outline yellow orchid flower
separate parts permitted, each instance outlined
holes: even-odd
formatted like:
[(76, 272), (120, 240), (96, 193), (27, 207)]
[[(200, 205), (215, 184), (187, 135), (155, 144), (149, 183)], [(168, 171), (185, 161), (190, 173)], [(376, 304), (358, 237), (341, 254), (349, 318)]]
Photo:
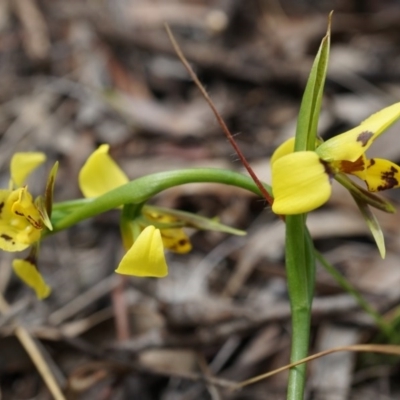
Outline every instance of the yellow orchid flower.
[[(171, 251), (179, 253), (186, 253), (191, 250), (190, 240), (181, 228), (176, 228), (177, 219), (172, 216), (154, 212), (148, 213), (143, 212), (143, 217), (133, 221), (121, 221), (121, 229), (124, 245), (127, 251), (116, 272), (131, 275), (164, 277), (167, 273), (167, 269), (163, 249), (164, 247)], [(79, 173), (79, 185), (84, 196), (88, 198), (100, 196), (130, 181), (125, 174), (108, 154), (109, 145), (103, 144), (91, 154)], [(158, 229), (153, 225), (165, 224), (165, 228)]]
[(273, 211), (278, 214), (299, 214), (308, 212), (324, 204), (329, 198), (331, 194), (331, 179), (338, 174), (348, 174), (356, 176), (365, 182), (370, 192), (380, 191), (400, 186), (400, 167), (390, 161), (377, 158), (369, 159), (364, 155), (375, 139), (400, 118), (400, 103), (396, 103), (372, 115), (356, 127), (349, 131), (336, 136), (317, 146), (316, 151), (304, 151), (294, 152), (294, 138), (290, 139), (284, 143), (276, 150), (271, 159), (272, 169), (272, 183), (274, 198)]
[(23, 186), (30, 174), (46, 160), (45, 154), (38, 152), (14, 153), (10, 165), (10, 173), (11, 177), (9, 189), (0, 189), (0, 249), (10, 252), (22, 251), (32, 246), (31, 255), (26, 259), (14, 259), (13, 264), (14, 271), (21, 280), (35, 291), (38, 298), (42, 299), (48, 296), (51, 290), (44, 281), (36, 266), (36, 255), (43, 228), (52, 229), (49, 215), (51, 211), (51, 198), (48, 202), (48, 197), (52, 198), (52, 191), (57, 165), (53, 169), (48, 182), (44, 201), (40, 198), (34, 200), (27, 186)]
[(26, 186), (22, 186), (29, 175), (39, 166), (45, 161), (45, 155), (41, 153), (16, 153), (12, 158), (10, 168), (11, 176), (10, 189), (0, 189), (0, 249), (10, 252), (21, 251), (27, 248), (31, 245), (39, 240), (43, 227), (45, 226), (44, 219), (41, 214)]

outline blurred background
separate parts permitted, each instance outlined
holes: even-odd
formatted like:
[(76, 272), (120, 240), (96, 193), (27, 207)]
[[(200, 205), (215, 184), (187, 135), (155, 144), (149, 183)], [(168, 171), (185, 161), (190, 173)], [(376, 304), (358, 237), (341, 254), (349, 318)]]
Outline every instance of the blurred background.
[[(0, 4), (0, 177), (3, 188), (8, 188), (10, 158), (15, 151), (44, 151), (49, 163), (32, 177), (28, 187), (37, 195), (43, 191), (48, 170), (57, 159), (60, 163), (55, 195), (56, 202), (81, 197), (76, 178), (86, 158), (102, 143), (110, 143), (112, 156), (132, 179), (154, 172), (193, 167), (213, 167), (243, 170), (207, 105), (176, 56), (163, 26), (168, 23), (183, 51), (206, 88), (260, 179), (270, 183), (269, 159), (276, 146), (295, 133), (296, 116), (311, 65), (326, 30), (328, 13), (333, 10), (331, 57), (319, 132), (325, 139), (352, 128), (371, 113), (400, 100), (400, 2), (394, 0), (302, 1), (286, 0), (110, 0), (4, 0)], [(122, 292), (113, 272), (123, 254), (118, 225), (118, 211), (110, 212), (46, 239), (41, 245), (40, 269), (53, 289), (51, 297), (41, 302), (11, 273), (11, 254), (0, 254), (0, 288), (10, 305), (10, 312), (0, 317), (0, 399), (51, 399), (45, 384), (12, 332), (16, 320), (26, 327), (35, 339), (68, 399), (209, 400), (285, 399), (286, 372), (236, 392), (203, 381), (205, 376), (240, 381), (288, 363), (290, 346), (290, 314), (284, 270), (284, 227), (262, 200), (239, 189), (212, 184), (193, 184), (171, 189), (153, 199), (153, 204), (220, 218), (221, 222), (248, 231), (246, 237), (234, 237), (215, 232), (190, 232), (194, 250), (186, 255), (168, 254), (170, 276), (161, 280), (131, 278)], [(380, 312), (395, 321), (400, 299), (400, 217), (376, 212), (386, 237), (387, 257), (382, 261), (368, 230), (350, 195), (337, 185), (329, 204), (309, 215), (308, 223), (318, 249)], [(398, 399), (400, 395), (399, 359), (389, 357), (340, 353), (310, 363), (307, 398), (317, 400), (376, 399)], [(322, 268), (318, 269), (314, 307), (311, 352), (354, 343), (387, 342), (371, 320)], [(369, 153), (400, 163), (399, 123), (376, 141)], [(129, 320), (128, 340), (123, 340), (115, 322), (125, 302)], [(399, 191), (393, 190), (385, 195), (398, 205)]]

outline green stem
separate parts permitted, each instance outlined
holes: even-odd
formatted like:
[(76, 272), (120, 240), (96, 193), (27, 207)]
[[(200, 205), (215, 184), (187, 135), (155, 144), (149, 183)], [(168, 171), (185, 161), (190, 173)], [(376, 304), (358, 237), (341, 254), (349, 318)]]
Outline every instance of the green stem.
[[(306, 357), (308, 354), (310, 331), (311, 305), (313, 297), (315, 270), (315, 259), (312, 254), (313, 250), (311, 238), (308, 233), (305, 224), (305, 215), (292, 215), (286, 217), (286, 269), (291, 308), (292, 324), (292, 334), (291, 363)], [(306, 364), (301, 364), (291, 369), (289, 375), (287, 399), (294, 400), (302, 400), (303, 396), (305, 384)]]
[[(206, 183), (220, 183), (245, 189), (260, 196), (260, 192), (251, 178), (236, 172), (221, 169), (203, 168), (201, 169), (191, 169), (163, 172), (158, 173), (139, 178), (132, 181), (86, 203), (69, 214), (53, 222), (53, 229), (52, 233), (65, 229), (83, 220), (97, 215), (125, 204), (132, 204), (143, 203), (155, 195), (162, 191), (175, 186), (191, 183), (203, 182)], [(65, 209), (62, 204), (54, 204), (54, 211)], [(78, 201), (66, 202), (73, 207), (80, 203)], [(271, 192), (270, 186), (265, 185), (266, 189)]]

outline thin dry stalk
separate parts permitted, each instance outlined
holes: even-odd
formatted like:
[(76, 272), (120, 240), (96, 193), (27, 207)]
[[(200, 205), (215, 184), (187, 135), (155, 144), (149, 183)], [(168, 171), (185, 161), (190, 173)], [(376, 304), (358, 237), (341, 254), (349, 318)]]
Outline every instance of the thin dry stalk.
[[(16, 321), (15, 322), (15, 328), (14, 333), (24, 348), (39, 372), (51, 394), (55, 400), (66, 400), (56, 380), (38, 347), (33, 338), (25, 327)], [(0, 294), (0, 313), (4, 315), (8, 313), (11, 308), (1, 293)]]

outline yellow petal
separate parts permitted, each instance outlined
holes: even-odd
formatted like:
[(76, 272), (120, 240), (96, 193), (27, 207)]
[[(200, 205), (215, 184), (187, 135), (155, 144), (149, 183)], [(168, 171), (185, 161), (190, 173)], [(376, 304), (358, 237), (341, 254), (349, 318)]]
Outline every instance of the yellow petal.
[(326, 161), (340, 160), (355, 161), (368, 149), (374, 140), (400, 118), (400, 103), (396, 103), (372, 115), (364, 121), (357, 127), (349, 131), (336, 136), (321, 144), (316, 151), (321, 158)]
[(296, 138), (292, 137), (281, 144), (274, 152), (270, 160), (271, 165), (280, 158), (286, 155), (290, 154), (294, 152), (295, 139)]
[(272, 210), (277, 214), (299, 214), (311, 211), (325, 203), (329, 198), (331, 194), (331, 190), (330, 177), (326, 171), (326, 167), (315, 152), (307, 151), (305, 152), (296, 152), (285, 156), (277, 160), (272, 166), (272, 179), (274, 199)]
[(15, 153), (11, 160), (10, 168), (11, 178), (12, 182), (15, 187), (21, 187), (25, 182), (28, 176), (47, 159), (44, 153), (36, 152), (27, 152), (25, 153)]
[[(192, 250), (192, 246), (189, 238), (184, 231), (180, 228), (164, 228), (160, 226), (161, 235), (164, 247), (171, 251), (176, 253), (183, 254), (190, 252)], [(143, 213), (145, 215), (146, 219), (156, 224), (178, 224), (183, 222), (176, 216), (165, 213), (154, 211), (148, 211), (144, 210)]]
[(128, 178), (115, 162), (108, 154), (109, 145), (104, 144), (99, 147), (88, 159), (82, 168), (79, 174), (79, 186), (84, 196), (88, 198), (97, 197), (128, 182)]
[(144, 277), (165, 277), (168, 273), (168, 269), (165, 258), (160, 230), (151, 225), (143, 230), (132, 246), (124, 256), (115, 272), (120, 274)]
[(35, 265), (30, 262), (26, 260), (19, 259), (15, 259), (12, 264), (15, 273), (24, 283), (30, 287), (35, 291), (36, 295), (39, 299), (44, 299), (49, 296), (51, 292), (51, 288), (47, 285), (42, 276)]
[(400, 167), (390, 161), (383, 159), (374, 158), (369, 160), (368, 160), (366, 164), (367, 166), (364, 172), (356, 173), (352, 173), (355, 175), (364, 180), (367, 185), (369, 191), (373, 192), (386, 190), (388, 189), (395, 188), (400, 186)]
[(34, 203), (32, 195), (28, 191), (26, 187), (15, 190), (18, 194), (18, 198), (14, 202), (11, 208), (11, 211), (18, 216), (22, 216), (26, 218), (33, 227), (37, 229), (42, 229), (43, 225), (43, 221), (41, 216), (37, 208)]
[(0, 249), (10, 252), (21, 251), (25, 249), (40, 239), (41, 233), (41, 229), (37, 229), (22, 215), (15, 214), (13, 207), (20, 197), (20, 192), (24, 191), (26, 188), (21, 188), (14, 191), (4, 190), (0, 190)]

